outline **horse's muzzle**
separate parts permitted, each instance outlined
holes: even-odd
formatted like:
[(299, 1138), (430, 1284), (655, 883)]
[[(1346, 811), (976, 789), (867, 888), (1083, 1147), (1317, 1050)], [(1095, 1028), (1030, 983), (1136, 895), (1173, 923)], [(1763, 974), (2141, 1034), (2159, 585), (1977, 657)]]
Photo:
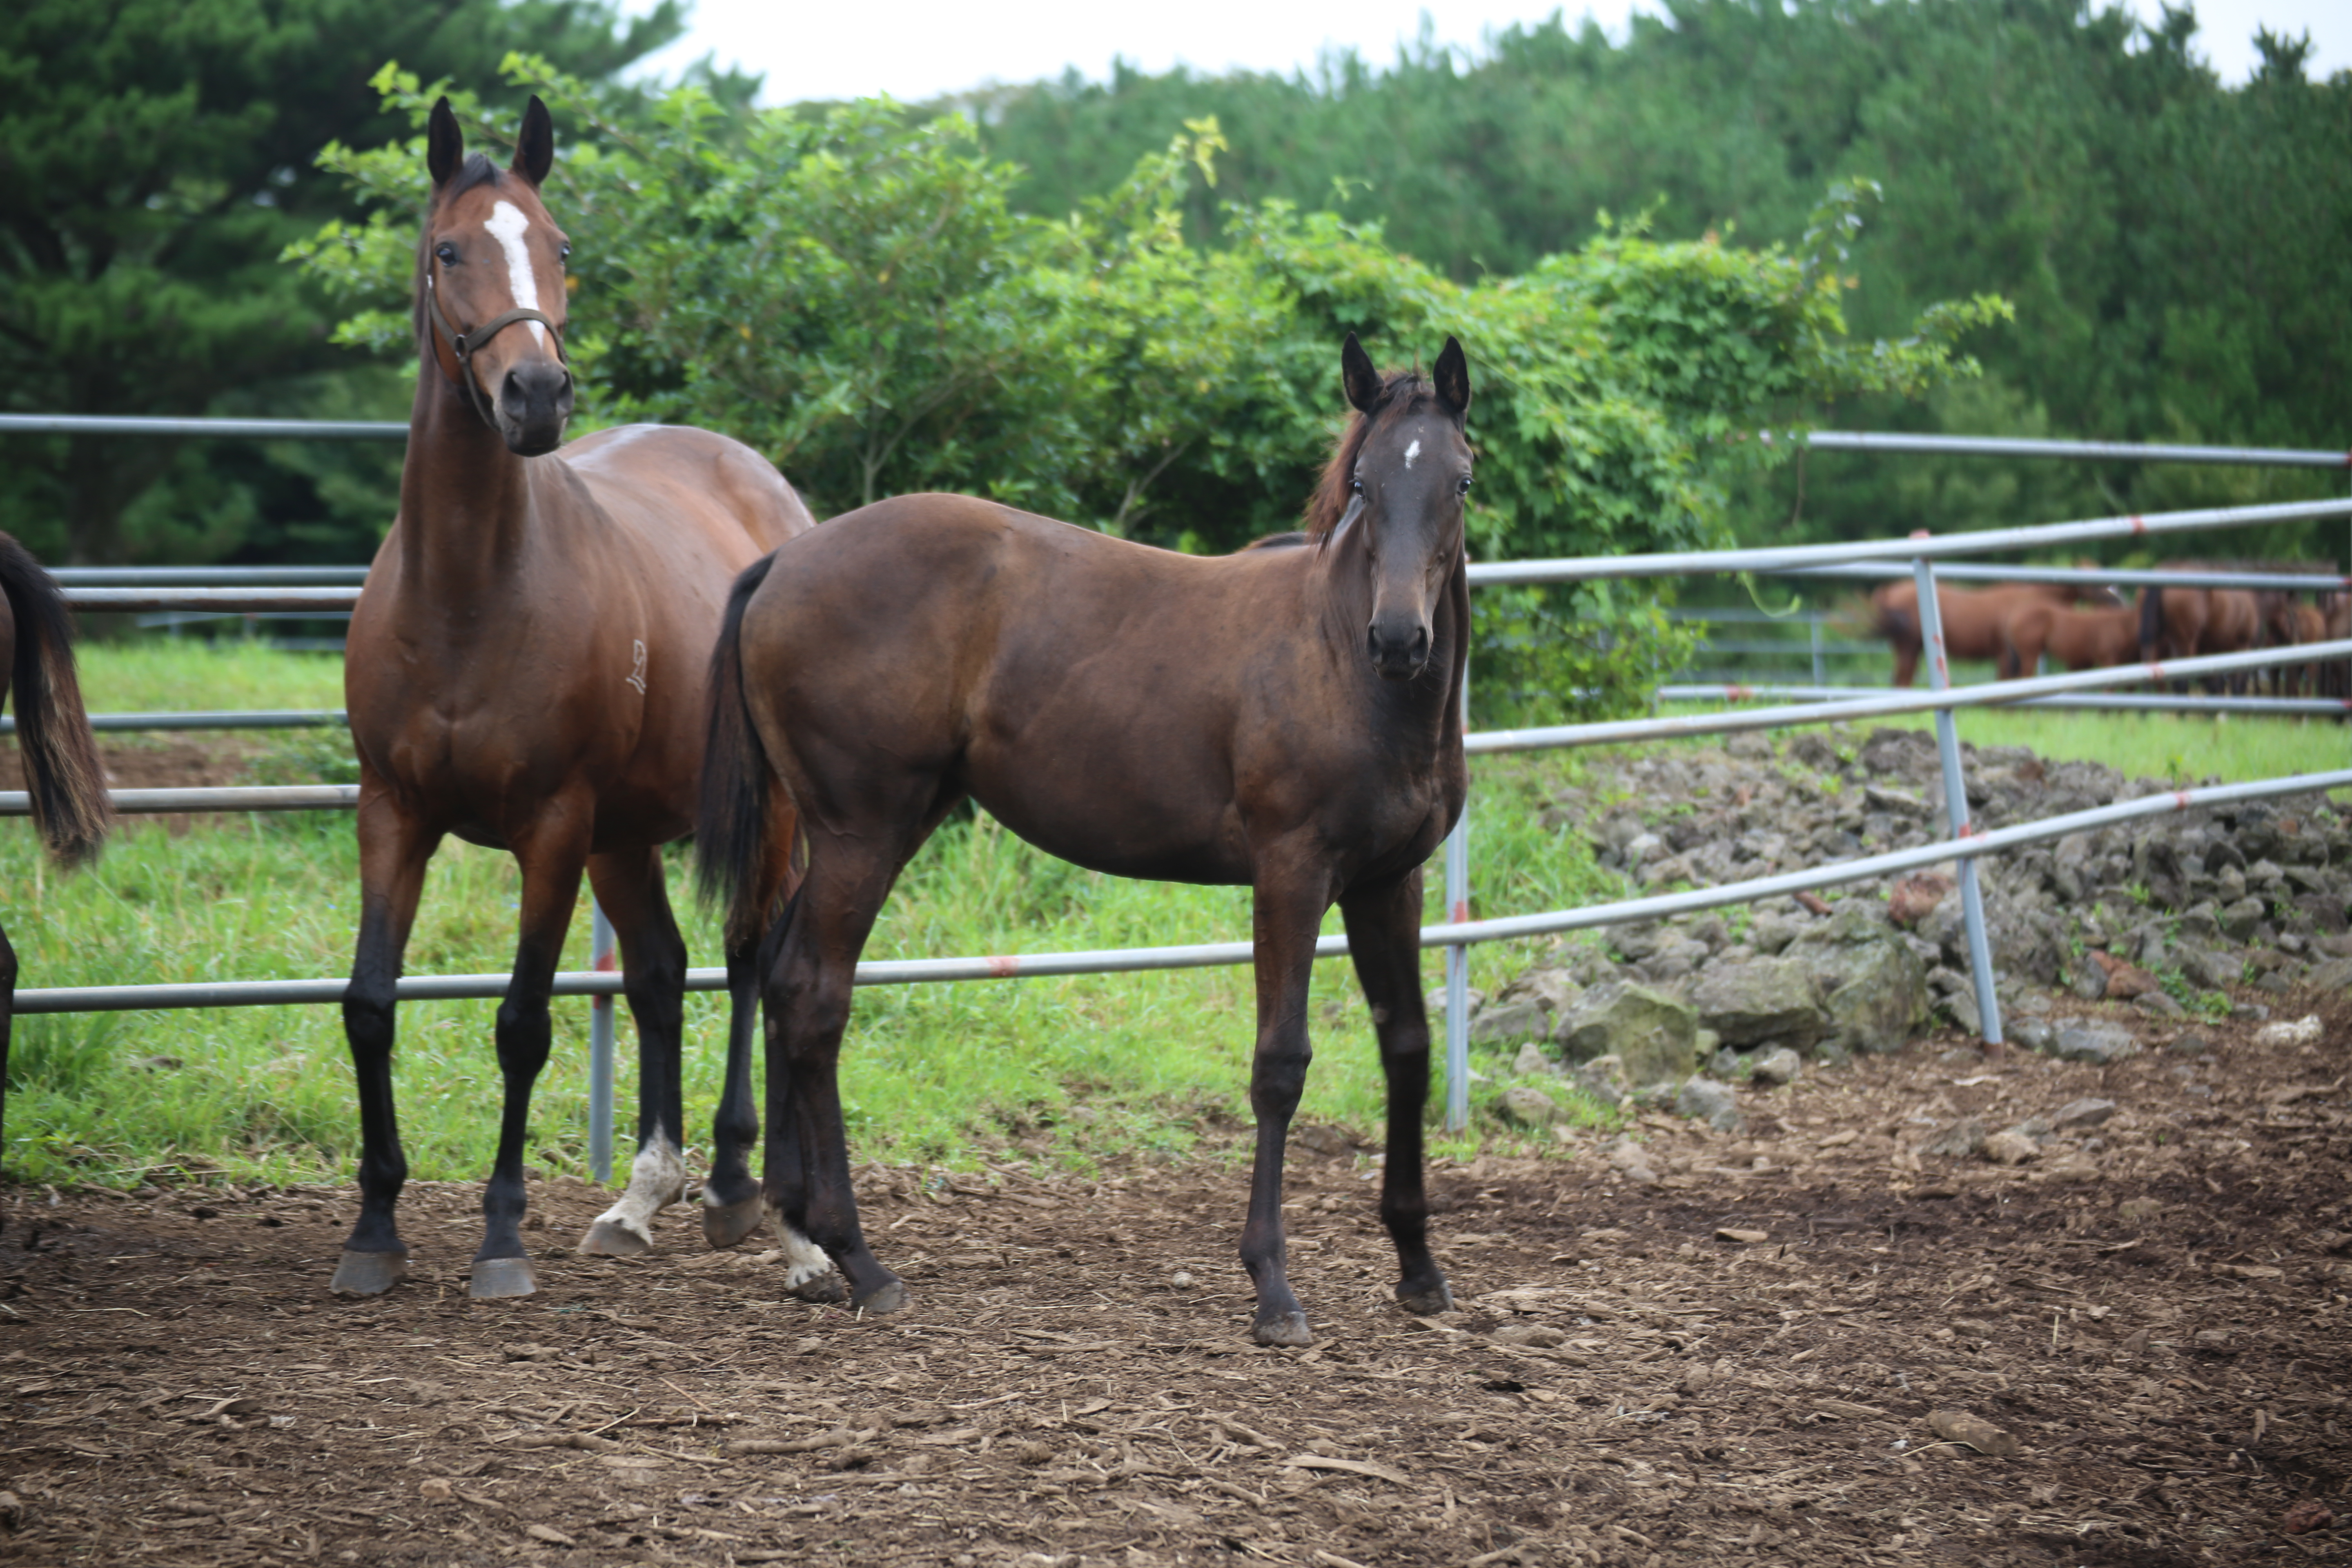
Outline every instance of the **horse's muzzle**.
[(530, 458), (552, 451), (560, 445), (573, 405), (573, 381), (567, 368), (554, 360), (530, 361), (509, 369), (501, 381), (496, 405), (501, 434), (511, 452)]
[(1368, 650), (1375, 668), (1382, 679), (1392, 681), (1408, 681), (1417, 678), (1427, 665), (1431, 647), (1431, 634), (1427, 624), (1417, 619), (1396, 618), (1376, 618), (1368, 628)]

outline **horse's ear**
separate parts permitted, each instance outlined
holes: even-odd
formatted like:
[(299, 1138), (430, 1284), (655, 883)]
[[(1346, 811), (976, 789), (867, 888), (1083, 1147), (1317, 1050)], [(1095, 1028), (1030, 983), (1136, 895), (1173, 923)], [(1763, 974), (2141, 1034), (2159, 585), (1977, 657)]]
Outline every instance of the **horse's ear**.
[(1381, 380), (1376, 368), (1353, 331), (1347, 334), (1342, 352), (1342, 370), (1343, 390), (1349, 404), (1360, 412), (1369, 414), (1373, 410), (1381, 390)]
[(512, 170), (525, 178), (535, 187), (541, 184), (551, 168), (554, 147), (551, 118), (541, 100), (535, 93), (530, 100), (519, 134)]
[(464, 136), (448, 98), (445, 95), (436, 102), (428, 121), (427, 168), (436, 188), (447, 184), (462, 165), (464, 158)]
[(1457, 421), (1465, 416), (1472, 398), (1465, 355), (1457, 340), (1450, 334), (1434, 367), (1433, 383), (1439, 401)]

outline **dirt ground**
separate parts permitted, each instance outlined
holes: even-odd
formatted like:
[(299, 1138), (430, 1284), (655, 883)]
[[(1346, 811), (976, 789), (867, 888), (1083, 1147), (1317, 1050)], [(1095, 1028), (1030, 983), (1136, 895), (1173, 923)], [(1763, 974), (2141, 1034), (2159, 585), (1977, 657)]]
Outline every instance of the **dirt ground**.
[[(413, 1187), (404, 1215), (418, 1267), (388, 1298), (343, 1303), (324, 1289), (350, 1212), (347, 1190), (6, 1193), (0, 1258), (0, 1560), (32, 1563), (1175, 1564), (1253, 1559), (1305, 1565), (1717, 1563), (2151, 1565), (2352, 1557), (2344, 1514), (2352, 1447), (2347, 1074), (2352, 995), (2288, 999), (2278, 1017), (2323, 1016), (2319, 1044), (2261, 1046), (2237, 1023), (2104, 1068), (2028, 1058), (1989, 1064), (1948, 1038), (1748, 1097), (1750, 1126), (1735, 1136), (1659, 1117), (1639, 1125), (1664, 1178), (1628, 1186), (1589, 1136), (1557, 1154), (1435, 1168), (1436, 1236), (1462, 1310), (1422, 1322), (1387, 1304), (1392, 1261), (1373, 1215), (1374, 1162), (1328, 1130), (1303, 1134), (1291, 1163), (1292, 1266), (1318, 1339), (1307, 1352), (1252, 1347), (1236, 1245), (1244, 1181), (1230, 1158), (1078, 1177), (865, 1169), (868, 1232), (918, 1292), (905, 1314), (867, 1321), (785, 1298), (772, 1258), (702, 1251), (690, 1215), (665, 1215), (656, 1254), (629, 1262), (574, 1258), (566, 1246), (602, 1204), (576, 1184), (534, 1188), (546, 1244), (536, 1298), (473, 1305), (462, 1284), (478, 1226), (469, 1185)], [(2017, 1168), (1916, 1154), (1933, 1125), (1974, 1113), (1994, 1128), (2085, 1096), (2115, 1100), (2113, 1118)], [(1930, 1415), (1953, 1409), (1991, 1425), (1990, 1454), (1941, 1440)]]

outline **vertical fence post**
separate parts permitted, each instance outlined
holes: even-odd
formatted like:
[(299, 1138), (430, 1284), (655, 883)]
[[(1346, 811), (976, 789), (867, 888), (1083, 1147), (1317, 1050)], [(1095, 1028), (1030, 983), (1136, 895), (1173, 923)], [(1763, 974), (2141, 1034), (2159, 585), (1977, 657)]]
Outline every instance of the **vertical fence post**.
[[(1990, 1047), (2000, 1047), (2003, 1038), (1994, 973), (1985, 925), (1977, 860), (1971, 858), (1959, 861), (1958, 877), (1974, 988), (1979, 1012), (1982, 1038)], [(1923, 556), (1915, 561), (1919, 625), (1932, 689), (1940, 692), (1949, 689), (1950, 675), (1932, 563)], [(1966, 838), (1971, 830), (1954, 710), (1946, 707), (1937, 710), (1937, 731), (1948, 814), (1954, 840)]]
[[(1445, 1064), (1446, 1073), (1445, 1129), (1452, 1133), (1464, 1131), (1469, 1124), (1468, 990), (1466, 945), (1457, 943), (1446, 946)], [(1467, 844), (1468, 805), (1466, 796), (1461, 815), (1444, 842), (1445, 903), (1448, 921), (1460, 922), (1469, 919), (1469, 879)], [(1469, 671), (1465, 658), (1462, 690), (1463, 727), (1468, 728)]]
[(1809, 615), (1811, 652), (1812, 682), (1817, 687), (1826, 685), (1822, 613), (1816, 611)]
[[(602, 1185), (610, 1182), (614, 1147), (614, 996), (600, 994), (592, 998), (590, 1084), (589, 1168), (595, 1182)], [(607, 917), (592, 895), (592, 967), (599, 972), (614, 970), (614, 931)]]

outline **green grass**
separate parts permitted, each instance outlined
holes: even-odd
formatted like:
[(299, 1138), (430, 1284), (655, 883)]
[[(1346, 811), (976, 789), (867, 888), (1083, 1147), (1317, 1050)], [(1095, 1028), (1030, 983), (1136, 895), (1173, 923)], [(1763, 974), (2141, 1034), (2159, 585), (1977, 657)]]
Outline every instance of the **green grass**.
[[(844, 1090), (856, 1157), (960, 1164), (1023, 1145), (1080, 1163), (1115, 1152), (1185, 1151), (1244, 1126), (1254, 1021), (1250, 972), (1239, 969), (861, 989), (844, 1056)], [(346, 1179), (355, 1156), (355, 1110), (337, 1008), (299, 1007), (24, 1018), (17, 1025), (1, 1167), (18, 1179), (131, 1184), (152, 1175), (273, 1180)], [(215, 818), (175, 838), (154, 823), (126, 827), (95, 871), (64, 879), (38, 861), (26, 824), (0, 821), (0, 886), (26, 987), (347, 973), (357, 916), (356, 856), (348, 816)], [(944, 828), (902, 879), (866, 951), (875, 959), (1237, 940), (1249, 931), (1247, 890), (1122, 882), (1044, 858), (984, 818)], [(1969, 739), (2108, 761), (2130, 773), (2253, 776), (2342, 764), (2346, 732), (2329, 726), (2085, 714), (1977, 714), (1961, 721)], [(1540, 826), (1543, 804), (1587, 765), (1576, 753), (1477, 761), (1471, 826), (1475, 913), (1491, 917), (1591, 903), (1625, 892), (1575, 835)], [(411, 1168), (421, 1177), (471, 1178), (488, 1169), (499, 1086), (486, 1002), (403, 1005), (397, 1079)], [(99, 710), (340, 705), (336, 661), (232, 644), (198, 647), (158, 642), (86, 647), (85, 682)], [(436, 858), (406, 964), (411, 973), (503, 972), (510, 960), (518, 880), (508, 857), (450, 842)], [(1344, 960), (1317, 964), (1311, 1014), (1318, 1053), (1300, 1116), (1375, 1132), (1385, 1098), (1367, 1013)], [(556, 1048), (535, 1100), (535, 1159), (551, 1170), (582, 1171), (586, 1142), (586, 1002), (556, 1003)], [(699, 1137), (717, 1099), (725, 1025), (720, 1000), (704, 994), (688, 1003), (688, 1135)], [(320, 731), (283, 736), (264, 762), (276, 777), (348, 773), (347, 739)], [(1554, 944), (1543, 939), (1473, 949), (1472, 983), (1491, 992)], [(714, 926), (698, 910), (682, 910), (693, 963), (718, 963)], [(1507, 1058), (1479, 1052), (1481, 1109), (1510, 1081)], [(633, 1123), (631, 1029), (623, 1024), (622, 1121)], [(586, 967), (586, 920), (576, 920), (564, 967)], [(1439, 1145), (1462, 1152), (1497, 1132), (1484, 1116), (1474, 1137)], [(1424, 985), (1443, 978), (1434, 952), (1424, 955)], [(1428, 918), (1441, 915), (1433, 862)]]

